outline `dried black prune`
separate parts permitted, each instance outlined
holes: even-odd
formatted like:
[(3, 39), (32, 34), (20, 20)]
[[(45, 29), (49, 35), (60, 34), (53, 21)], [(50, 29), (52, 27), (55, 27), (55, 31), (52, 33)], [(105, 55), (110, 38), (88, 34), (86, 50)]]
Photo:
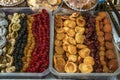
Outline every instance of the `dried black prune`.
[(16, 72), (19, 72), (21, 69), (23, 64), (22, 62), (22, 58), (24, 55), (23, 51), (24, 53), (24, 48), (27, 42), (27, 33), (28, 35), (27, 30), (27, 21), (26, 16), (24, 17), (20, 17), (20, 21), (21, 27), (19, 31), (18, 32), (18, 37), (16, 38), (16, 42), (14, 47), (15, 47), (13, 56), (14, 58), (14, 64), (13, 64), (16, 68)]

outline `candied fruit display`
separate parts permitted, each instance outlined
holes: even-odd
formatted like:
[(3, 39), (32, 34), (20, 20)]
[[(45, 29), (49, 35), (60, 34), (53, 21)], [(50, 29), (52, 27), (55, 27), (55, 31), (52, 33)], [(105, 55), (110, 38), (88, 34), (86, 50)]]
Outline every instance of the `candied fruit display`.
[[(54, 15), (55, 19), (54, 17), (55, 24), (54, 22), (55, 28), (54, 26), (55, 31), (54, 42), (54, 51), (53, 56), (55, 56), (60, 58), (63, 60), (58, 61), (54, 59), (53, 62), (54, 63), (53, 66), (55, 70), (61, 73), (111, 73), (117, 70), (118, 68), (118, 64), (116, 55), (113, 42), (112, 27), (112, 26), (106, 12), (98, 12), (98, 14), (97, 15), (93, 15), (89, 13), (84, 13), (88, 15), (83, 15), (83, 14), (79, 12), (75, 12), (69, 15), (63, 14), (65, 15), (56, 14)], [(63, 62), (63, 64), (61, 63), (59, 62)], [(60, 66), (56, 66), (56, 64), (58, 65)]]
[[(2, 22), (2, 24), (0, 24), (0, 32), (1, 33), (0, 36), (1, 36), (0, 41), (0, 53), (1, 51), (0, 60), (0, 72), (4, 73), (21, 72), (28, 72), (41, 73), (48, 69), (49, 63), (49, 44), (50, 38), (49, 33), (50, 35), (49, 26), (50, 22), (49, 15), (48, 11), (44, 9), (43, 9), (37, 14), (32, 14), (28, 15), (24, 13), (20, 13), (14, 12), (11, 14), (6, 12), (0, 11), (0, 22)], [(56, 43), (59, 44), (59, 42)], [(58, 49), (59, 51), (59, 48)]]

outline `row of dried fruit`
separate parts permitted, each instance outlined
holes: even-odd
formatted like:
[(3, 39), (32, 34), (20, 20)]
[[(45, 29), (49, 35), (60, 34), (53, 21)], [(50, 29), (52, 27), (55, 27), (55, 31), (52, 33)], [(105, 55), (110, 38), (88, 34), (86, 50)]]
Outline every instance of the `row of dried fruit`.
[[(6, 15), (6, 17), (8, 20), (7, 34), (5, 35), (6, 37), (6, 45), (3, 47), (2, 52), (0, 56), (0, 71), (3, 72), (41, 72), (45, 71), (48, 67), (49, 63), (49, 28), (49, 14), (44, 8), (40, 13), (36, 14), (28, 15), (16, 13), (13, 13), (13, 15)], [(2, 11), (1, 13), (3, 13)]]
[(83, 16), (81, 13), (77, 12), (74, 13), (70, 15), (55, 15), (55, 39), (54, 46), (55, 44), (54, 51), (53, 60), (54, 64), (53, 65), (55, 69), (59, 72), (74, 73), (79, 73), (77, 72), (86, 73), (91, 73), (93, 72), (98, 73), (105, 72), (103, 73), (113, 72), (118, 68), (118, 64), (117, 59), (114, 48), (113, 41), (112, 29), (110, 21), (106, 12), (99, 12), (97, 16), (94, 16), (89, 13), (88, 14)]

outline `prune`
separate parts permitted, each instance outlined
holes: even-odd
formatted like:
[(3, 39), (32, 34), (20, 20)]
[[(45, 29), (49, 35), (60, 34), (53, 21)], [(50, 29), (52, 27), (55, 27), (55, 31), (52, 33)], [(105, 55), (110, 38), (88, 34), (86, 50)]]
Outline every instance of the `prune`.
[(95, 26), (95, 17), (93, 17), (93, 16), (89, 14), (88, 16), (87, 14), (85, 18), (87, 23), (85, 27), (86, 27), (85, 35), (86, 35), (85, 43), (89, 48), (91, 51), (90, 56), (92, 56), (93, 57), (95, 62), (94, 67), (94, 72), (101, 72), (102, 69), (99, 57), (98, 50), (99, 52), (99, 47), (100, 47), (99, 43), (97, 39), (97, 36)]
[[(23, 51), (24, 48), (26, 44), (27, 40), (27, 21), (25, 20), (28, 20), (24, 18), (26, 17), (21, 17), (20, 20), (21, 27), (19, 31), (18, 32), (18, 37), (16, 39), (15, 47), (13, 57), (14, 55), (14, 64), (16, 68), (16, 72), (19, 72), (21, 69), (23, 64), (22, 61), (22, 57), (24, 56)], [(23, 44), (23, 42), (24, 42), (24, 43)]]

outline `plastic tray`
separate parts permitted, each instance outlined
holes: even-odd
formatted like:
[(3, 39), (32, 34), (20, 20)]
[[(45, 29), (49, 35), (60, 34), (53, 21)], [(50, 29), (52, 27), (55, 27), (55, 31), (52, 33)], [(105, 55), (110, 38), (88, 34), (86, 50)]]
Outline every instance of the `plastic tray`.
[[(49, 65), (48, 67), (44, 72), (40, 73), (21, 73), (23, 72), (18, 73), (14, 72), (15, 73), (0, 73), (0, 77), (13, 77), (11, 76), (16, 77), (22, 78), (25, 77), (37, 77), (41, 78), (45, 76), (49, 73)], [(12, 14), (16, 12), (19, 13), (24, 13), (28, 15), (36, 12), (33, 12), (30, 8), (26, 7), (22, 8), (24, 7), (20, 8), (1, 8), (0, 10), (2, 10), (7, 14)], [(51, 13), (48, 14), (51, 15)], [(49, 52), (50, 54), (50, 49)], [(48, 12), (49, 12), (49, 11), (48, 10)]]
[[(118, 66), (119, 66), (117, 70), (113, 73), (60, 73), (55, 70), (53, 66), (53, 57), (54, 49), (53, 51), (54, 47), (54, 33), (55, 35), (54, 30), (54, 26), (53, 28), (54, 24), (54, 16), (51, 18), (53, 19), (52, 22), (51, 26), (52, 24), (51, 31), (51, 35), (52, 39), (51, 37), (50, 51), (51, 49), (50, 54), (50, 61), (49, 59), (50, 63), (50, 67), (48, 68), (50, 68), (50, 72), (59, 78), (67, 78), (71, 79), (69, 78), (83, 79), (91, 79), (89, 80), (94, 79), (103, 80), (107, 80), (107, 78), (116, 76), (117, 75), (120, 73), (120, 63), (119, 54), (117, 53), (119, 53), (116, 47), (115, 46), (115, 50), (118, 62)], [(61, 15), (65, 14), (69, 13), (67, 14), (72, 14), (64, 11), (62, 12), (55, 13)], [(114, 28), (114, 26), (112, 23), (112, 28)], [(114, 47), (115, 45), (114, 41), (113, 39)], [(113, 36), (114, 34), (114, 29), (113, 31)], [(96, 12), (92, 12), (90, 13), (94, 13)], [(72, 10), (71, 12), (73, 12)]]

